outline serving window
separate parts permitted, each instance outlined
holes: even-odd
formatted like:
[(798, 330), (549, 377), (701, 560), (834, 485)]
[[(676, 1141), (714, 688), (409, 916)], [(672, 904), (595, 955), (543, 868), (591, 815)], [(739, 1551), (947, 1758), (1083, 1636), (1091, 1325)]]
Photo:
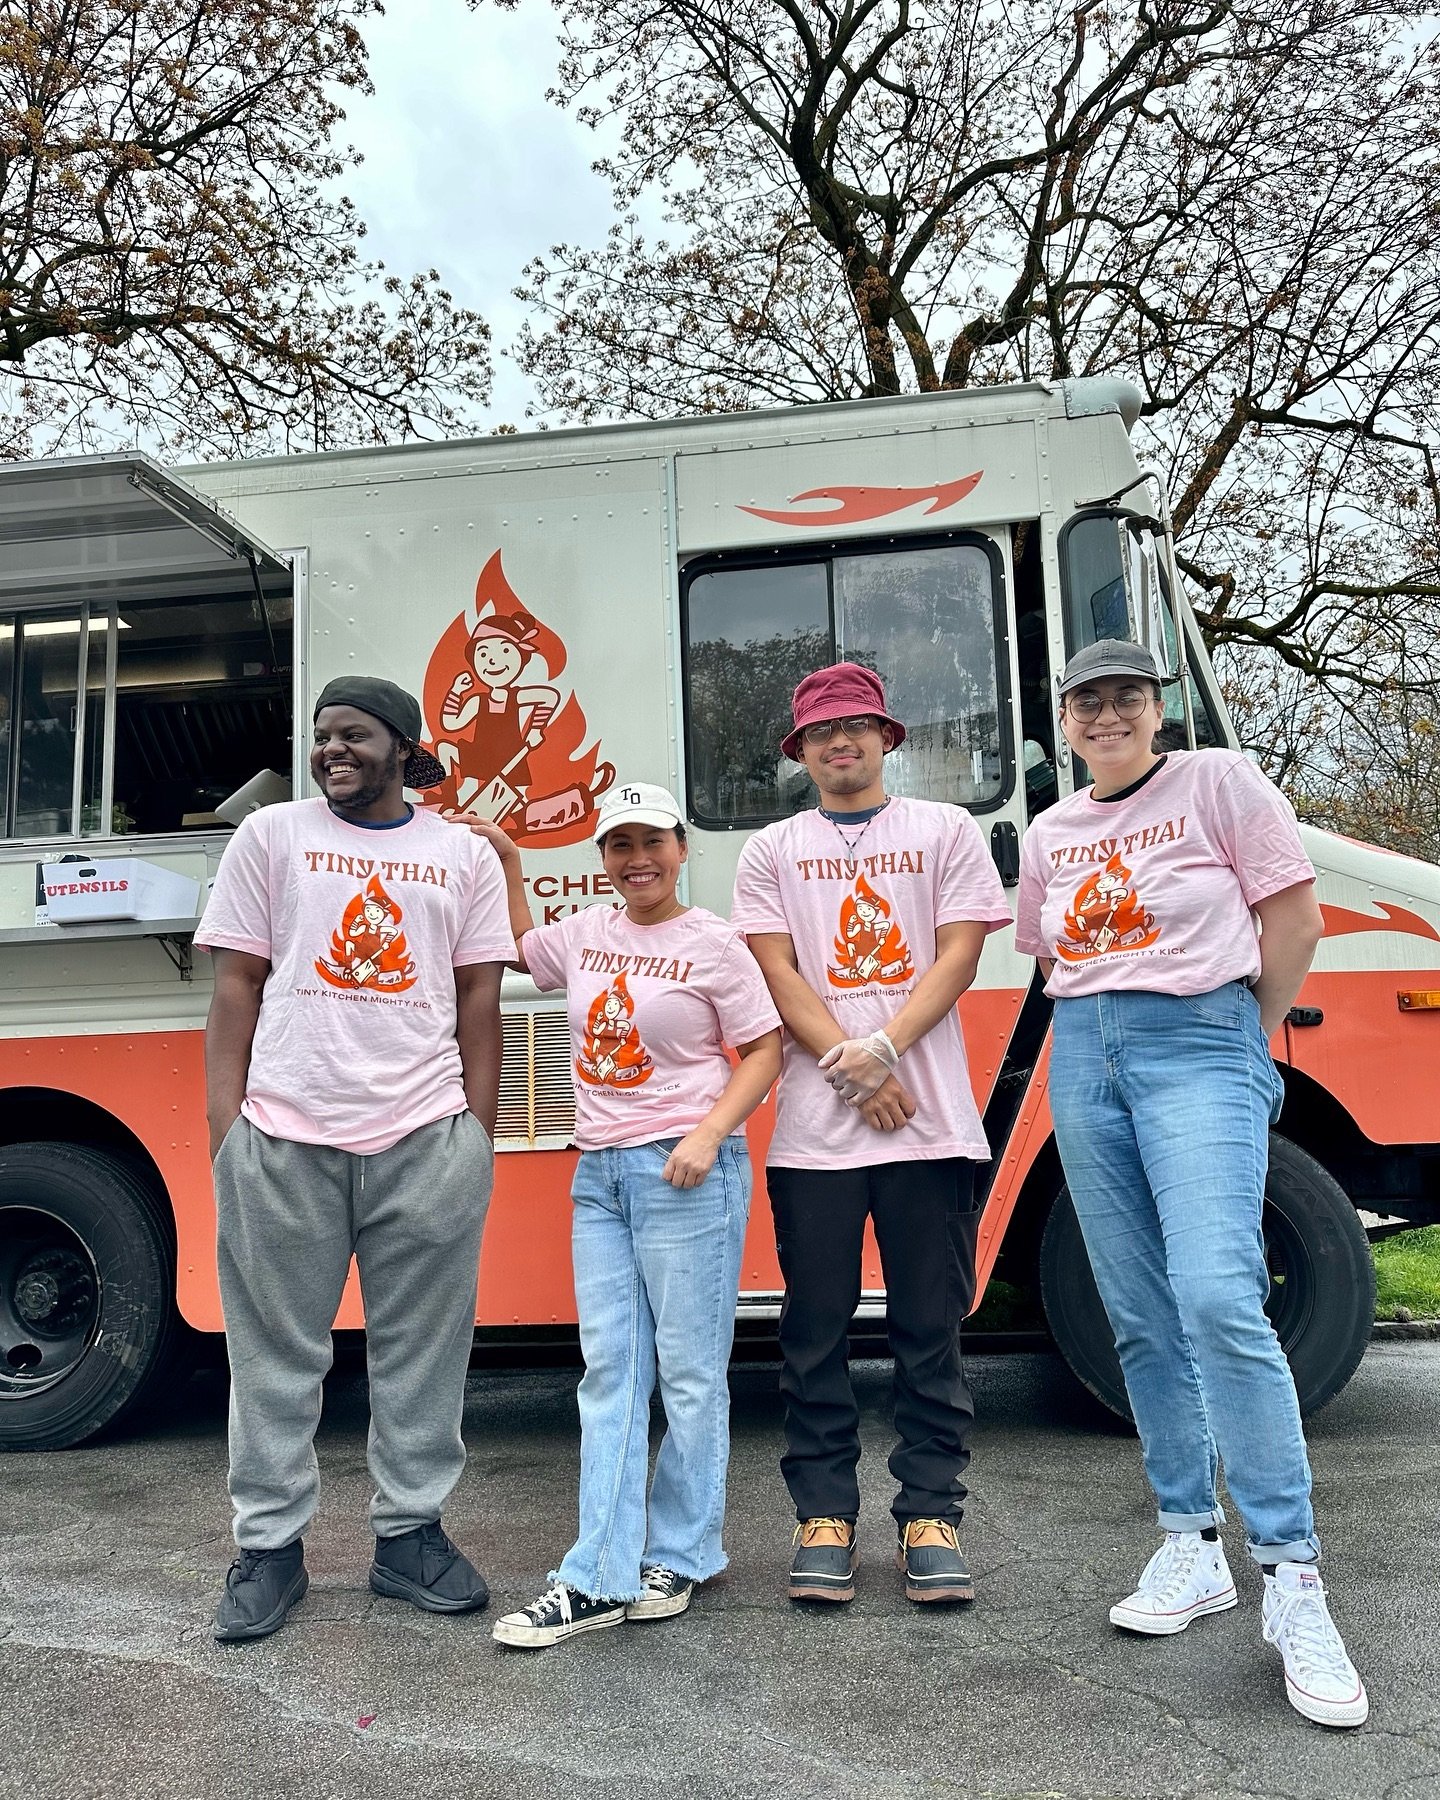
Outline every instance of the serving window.
[(697, 824), (729, 829), (762, 825), (814, 804), (816, 793), (803, 766), (781, 756), (778, 744), (790, 727), (792, 690), (805, 674), (836, 661), (849, 660), (874, 669), (884, 682), (891, 710), (907, 727), (906, 743), (886, 758), (886, 790), (900, 795), (946, 801), (980, 811), (1002, 804), (1009, 793), (1013, 767), (1004, 662), (999, 653), (1004, 615), (1000, 561), (994, 545), (974, 533), (902, 543), (845, 544), (807, 553), (741, 554), (699, 558), (683, 571), (682, 594), (689, 812)]
[(228, 520), (150, 465), (103, 458), (21, 466), (0, 475), (0, 543), (6, 552), (0, 578), (0, 839), (77, 839), (225, 828), (214, 808), (265, 768), (287, 780), (292, 766), (294, 592), (292, 572), (278, 558), (246, 541)]

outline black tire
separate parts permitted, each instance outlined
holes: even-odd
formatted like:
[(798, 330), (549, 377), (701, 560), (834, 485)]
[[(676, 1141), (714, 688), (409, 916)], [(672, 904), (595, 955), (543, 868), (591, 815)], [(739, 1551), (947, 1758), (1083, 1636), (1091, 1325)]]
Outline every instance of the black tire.
[(174, 1253), (161, 1205), (142, 1177), (124, 1160), (79, 1145), (31, 1142), (0, 1147), (0, 1450), (57, 1449), (79, 1444), (138, 1404), (168, 1369), (181, 1336), (174, 1301)]
[[(1374, 1319), (1375, 1273), (1368, 1242), (1350, 1199), (1318, 1161), (1289, 1141), (1272, 1133), (1263, 1226), (1272, 1286), (1266, 1308), (1292, 1368), (1302, 1413), (1315, 1413), (1345, 1386), (1365, 1353)], [(1117, 1415), (1131, 1416), (1112, 1331), (1099, 1296), (1068, 1190), (1062, 1187), (1043, 1232), (1040, 1254), (1041, 1295), (1046, 1318), (1061, 1354), (1081, 1383)]]

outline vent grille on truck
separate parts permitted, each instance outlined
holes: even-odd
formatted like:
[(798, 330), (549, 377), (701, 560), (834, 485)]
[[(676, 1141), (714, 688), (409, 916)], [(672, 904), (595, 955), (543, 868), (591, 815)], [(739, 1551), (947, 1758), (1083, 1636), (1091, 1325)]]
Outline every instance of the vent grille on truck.
[(575, 1109), (570, 1064), (568, 1022), (564, 1010), (502, 1011), (503, 1054), (496, 1142), (498, 1149), (555, 1148), (567, 1146), (573, 1136)]

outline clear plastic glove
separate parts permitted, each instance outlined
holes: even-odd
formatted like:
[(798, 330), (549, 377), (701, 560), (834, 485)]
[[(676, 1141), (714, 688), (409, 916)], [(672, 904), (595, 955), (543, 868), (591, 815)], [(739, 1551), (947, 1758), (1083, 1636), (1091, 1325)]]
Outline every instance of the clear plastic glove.
[(899, 1056), (885, 1032), (876, 1031), (863, 1038), (846, 1040), (830, 1049), (819, 1060), (819, 1067), (836, 1093), (851, 1105), (858, 1105), (877, 1091), (888, 1077), (898, 1068)]

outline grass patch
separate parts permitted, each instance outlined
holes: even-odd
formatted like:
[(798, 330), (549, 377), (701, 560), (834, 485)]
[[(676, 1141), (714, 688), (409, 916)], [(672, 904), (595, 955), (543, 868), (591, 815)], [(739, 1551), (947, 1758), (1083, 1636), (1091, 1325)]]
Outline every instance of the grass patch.
[(1427, 1227), (1398, 1233), (1379, 1242), (1373, 1249), (1377, 1279), (1376, 1317), (1383, 1320), (1394, 1320), (1398, 1309), (1406, 1309), (1413, 1318), (1440, 1318), (1440, 1227)]

